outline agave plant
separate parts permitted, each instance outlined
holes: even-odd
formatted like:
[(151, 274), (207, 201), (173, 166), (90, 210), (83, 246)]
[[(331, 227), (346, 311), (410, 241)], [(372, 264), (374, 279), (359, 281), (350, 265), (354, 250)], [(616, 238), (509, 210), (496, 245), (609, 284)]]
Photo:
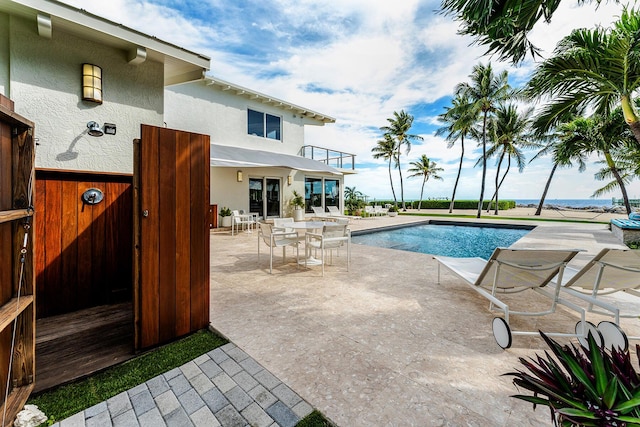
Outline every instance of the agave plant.
[[(549, 406), (554, 426), (570, 427), (575, 426), (620, 427), (640, 426), (640, 376), (632, 365), (629, 350), (610, 349), (606, 350), (598, 345), (590, 333), (588, 339), (588, 347), (562, 345), (540, 332), (555, 357), (546, 350), (544, 357), (538, 354), (536, 358), (519, 359), (526, 369), (503, 374), (514, 377), (513, 381), (516, 386), (533, 392), (533, 396), (520, 394), (511, 396), (532, 403), (534, 409), (539, 405)], [(640, 345), (636, 345), (636, 354), (640, 357)]]

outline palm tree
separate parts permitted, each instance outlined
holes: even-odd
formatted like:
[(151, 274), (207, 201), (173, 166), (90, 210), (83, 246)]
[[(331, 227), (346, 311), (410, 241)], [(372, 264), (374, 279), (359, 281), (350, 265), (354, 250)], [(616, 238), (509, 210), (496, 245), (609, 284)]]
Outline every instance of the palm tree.
[[(521, 62), (529, 52), (533, 57), (538, 56), (538, 49), (527, 38), (528, 34), (538, 22), (542, 20), (549, 22), (562, 1), (530, 0), (514, 0), (509, 2), (454, 0), (441, 0), (441, 9), (443, 14), (452, 16), (455, 20), (460, 22), (459, 34), (474, 36), (476, 43), (488, 46), (488, 54), (498, 53), (500, 59), (510, 59), (515, 63)], [(594, 0), (599, 4), (602, 0)]]
[(464, 140), (465, 142), (465, 136), (469, 135), (479, 139), (475, 127), (478, 121), (479, 116), (479, 112), (471, 107), (474, 107), (469, 99), (458, 94), (452, 101), (452, 107), (446, 107), (446, 112), (438, 116), (439, 121), (446, 125), (436, 130), (436, 136), (440, 136), (446, 134), (445, 138), (448, 144), (448, 148), (452, 147), (458, 139), (460, 140), (461, 152), (459, 166), (453, 190), (448, 213), (452, 213), (454, 205), (457, 188), (461, 173), (465, 151)]
[[(520, 147), (525, 148), (537, 147), (538, 145), (532, 142), (528, 134), (529, 128), (529, 120), (532, 110), (530, 109), (522, 113), (519, 113), (515, 104), (502, 104), (497, 108), (495, 116), (490, 123), (490, 131), (493, 141), (493, 145), (487, 150), (487, 157), (498, 156), (497, 166), (495, 180), (495, 192), (490, 201), (487, 208), (488, 213), (491, 207), (491, 203), (495, 198), (495, 209), (494, 214), (498, 216), (498, 192), (510, 169), (511, 165), (511, 160), (515, 159), (520, 173), (525, 168), (525, 157)], [(505, 157), (507, 157), (507, 167), (501, 179), (500, 178), (500, 170)]]
[(570, 132), (565, 141), (569, 146), (571, 151), (579, 151), (588, 154), (596, 152), (603, 155), (606, 165), (606, 173), (600, 172), (599, 177), (611, 176), (615, 179), (615, 183), (595, 192), (594, 196), (599, 195), (616, 187), (620, 189), (627, 213), (632, 213), (625, 184), (628, 180), (624, 179), (614, 159), (614, 154), (616, 150), (622, 149), (635, 139), (630, 136), (628, 130), (621, 119), (622, 109), (618, 109), (607, 117), (595, 115), (589, 118), (578, 118), (567, 124), (567, 128)]
[(427, 181), (431, 178), (439, 180), (443, 180), (444, 179), (437, 174), (444, 170), (437, 166), (436, 162), (430, 160), (427, 156), (423, 154), (418, 161), (411, 162), (410, 164), (412, 167), (408, 169), (408, 173), (413, 173), (408, 177), (422, 177), (423, 179), (420, 196), (420, 201), (418, 206), (418, 210), (421, 210), (421, 205), (423, 194), (424, 187)]
[(542, 194), (538, 206), (534, 215), (540, 216), (551, 182), (558, 167), (572, 167), (575, 161), (578, 165), (578, 171), (583, 172), (586, 168), (587, 155), (580, 151), (571, 151), (571, 148), (562, 137), (567, 135), (564, 125), (560, 125), (555, 132), (545, 135), (543, 139), (547, 140), (547, 144), (531, 159), (529, 163), (541, 157), (551, 154), (552, 161), (553, 165)]
[(397, 168), (398, 168), (400, 177), (401, 195), (402, 208), (406, 211), (406, 207), (404, 199), (402, 171), (401, 170), (400, 158), (403, 146), (406, 146), (406, 155), (410, 152), (412, 141), (423, 141), (422, 137), (418, 135), (409, 134), (414, 118), (414, 117), (403, 110), (399, 113), (394, 111), (394, 117), (386, 120), (390, 123), (389, 124), (380, 128), (383, 132), (396, 141), (396, 155), (395, 159)]
[(608, 116), (616, 106), (621, 106), (625, 120), (640, 145), (640, 122), (633, 105), (632, 95), (640, 88), (640, 13), (633, 9), (624, 8), (620, 19), (609, 29), (600, 28), (575, 30), (558, 43), (553, 55), (538, 66), (527, 86), (525, 93), (532, 98), (547, 96), (553, 98), (546, 104), (537, 118), (535, 126), (541, 132), (545, 132), (565, 120), (568, 115), (578, 114), (589, 108), (601, 116)]
[(456, 94), (471, 100), (474, 110), (482, 115), (482, 164), (483, 168), (480, 194), (477, 212), (477, 218), (480, 218), (483, 202), (486, 178), (487, 136), (487, 122), (490, 114), (494, 112), (498, 104), (512, 94), (511, 88), (508, 83), (508, 73), (504, 71), (495, 76), (490, 63), (486, 66), (479, 64), (474, 67), (470, 77), (472, 83), (462, 83), (457, 85), (456, 90)]
[(382, 158), (388, 161), (388, 166), (390, 183), (395, 205), (397, 206), (397, 200), (393, 184), (393, 181), (391, 171), (391, 166), (392, 160), (396, 160), (396, 143), (392, 136), (388, 134), (384, 134), (382, 140), (378, 141), (376, 146), (372, 148), (373, 156), (374, 159)]

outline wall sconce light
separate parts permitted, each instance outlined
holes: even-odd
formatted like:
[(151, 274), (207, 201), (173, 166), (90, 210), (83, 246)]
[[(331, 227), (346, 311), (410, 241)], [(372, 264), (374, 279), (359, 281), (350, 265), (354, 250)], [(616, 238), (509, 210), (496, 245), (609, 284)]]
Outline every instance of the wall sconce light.
[(243, 180), (243, 173), (240, 169), (239, 171), (238, 169), (236, 177), (237, 178), (237, 182), (242, 182)]
[(93, 121), (87, 122), (88, 134), (95, 137), (101, 137), (104, 133), (97, 122)]
[(290, 175), (288, 175), (287, 179), (287, 183), (288, 185), (292, 185), (292, 176)]
[(102, 69), (98, 66), (90, 64), (83, 64), (82, 69), (82, 99), (86, 101), (96, 102), (97, 103), (102, 104), (103, 100), (102, 85)]

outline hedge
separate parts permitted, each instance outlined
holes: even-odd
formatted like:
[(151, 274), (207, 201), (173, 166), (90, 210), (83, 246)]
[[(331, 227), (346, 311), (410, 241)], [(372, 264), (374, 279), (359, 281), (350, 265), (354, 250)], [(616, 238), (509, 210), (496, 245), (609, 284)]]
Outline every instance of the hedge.
[[(450, 201), (448, 200), (423, 200), (421, 206), (422, 209), (449, 209)], [(478, 200), (456, 200), (454, 203), (454, 209), (477, 209), (478, 204)], [(513, 200), (499, 200), (498, 205), (499, 210), (508, 210), (516, 207), (516, 202)], [(393, 200), (385, 201), (387, 200), (378, 200), (374, 202), (370, 202), (371, 205), (379, 205), (394, 204)], [(407, 208), (417, 209), (420, 201), (411, 201), (413, 202), (406, 201)], [(483, 209), (487, 209), (489, 202), (490, 201), (486, 200), (483, 203)], [(491, 202), (491, 208), (495, 209), (495, 202)], [(398, 204), (401, 208), (401, 204), (399, 201)]]

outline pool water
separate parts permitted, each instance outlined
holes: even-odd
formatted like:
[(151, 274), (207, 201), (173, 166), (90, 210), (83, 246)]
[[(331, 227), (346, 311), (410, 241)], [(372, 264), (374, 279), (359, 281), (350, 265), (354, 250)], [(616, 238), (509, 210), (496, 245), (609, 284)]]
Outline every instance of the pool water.
[(480, 257), (486, 259), (490, 257), (496, 247), (508, 247), (528, 233), (531, 229), (489, 227), (481, 226), (443, 225), (425, 224), (380, 231), (369, 232), (352, 236), (352, 243), (436, 255), (459, 257)]

